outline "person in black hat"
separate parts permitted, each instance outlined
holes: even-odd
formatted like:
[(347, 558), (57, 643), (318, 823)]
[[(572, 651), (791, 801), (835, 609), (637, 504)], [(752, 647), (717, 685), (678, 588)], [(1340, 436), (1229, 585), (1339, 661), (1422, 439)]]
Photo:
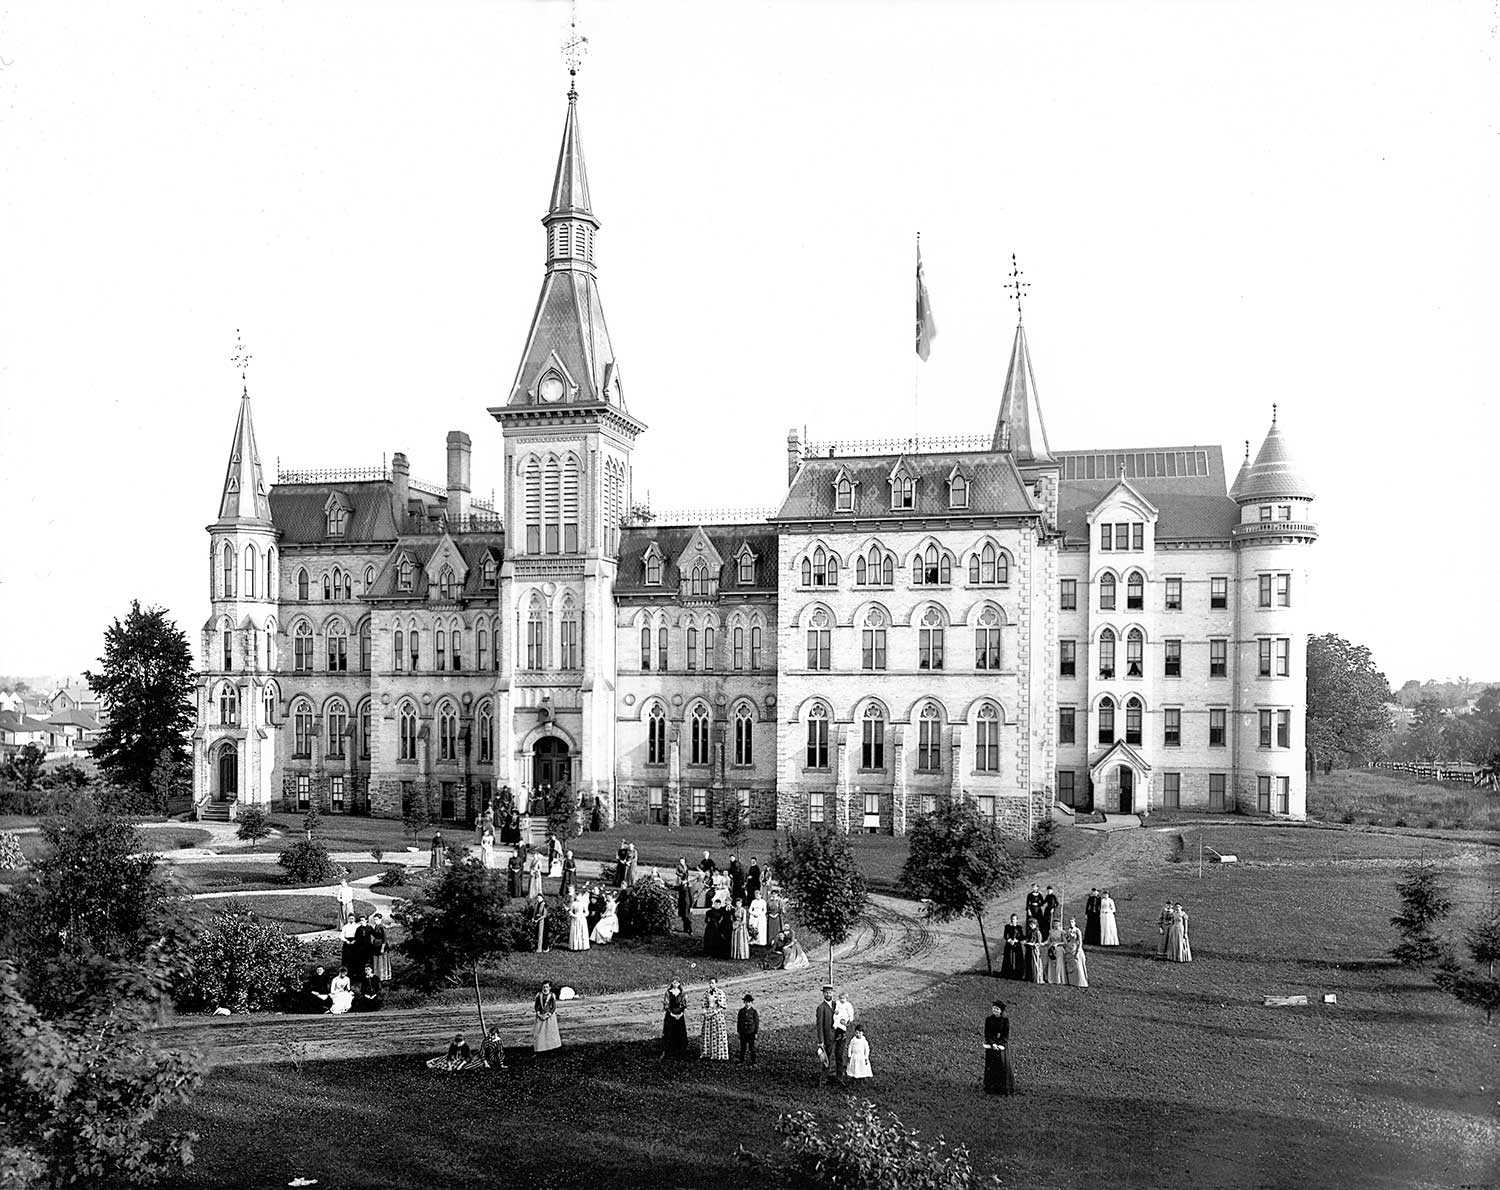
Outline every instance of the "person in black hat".
[(748, 1053), (749, 1064), (756, 1065), (755, 1042), (759, 1027), (758, 1011), (754, 1006), (754, 995), (747, 993), (743, 998), (743, 1005), (737, 1016), (737, 1031), (739, 1042), (738, 1062), (744, 1065)]
[(836, 1064), (837, 1045), (835, 1034), (836, 1007), (833, 996), (833, 986), (825, 983), (822, 987), (823, 997), (817, 1007), (816, 1024), (824, 1082), (843, 1081), (841, 1071), (837, 1071)]
[(995, 999), (990, 1015), (985, 1019), (984, 1038), (984, 1089), (987, 1094), (1010, 1095), (1014, 1093), (1013, 1069), (1009, 1050), (1010, 1026), (1004, 1002)]

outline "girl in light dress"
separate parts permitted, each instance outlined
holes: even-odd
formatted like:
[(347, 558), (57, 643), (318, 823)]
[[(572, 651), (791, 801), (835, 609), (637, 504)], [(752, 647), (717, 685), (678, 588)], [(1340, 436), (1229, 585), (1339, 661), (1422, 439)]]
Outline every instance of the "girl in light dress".
[(754, 946), (766, 946), (768, 941), (767, 924), (767, 903), (757, 890), (757, 895), (751, 900), (748, 912), (748, 927), (750, 944)]
[(498, 868), (498, 857), (496, 853), (494, 836), (491, 830), (486, 829), (481, 838), (480, 847), (480, 856), (483, 866), (490, 871)]
[(1173, 905), (1171, 922), (1167, 932), (1166, 958), (1170, 961), (1182, 963), (1192, 963), (1191, 949), (1188, 934), (1188, 912), (1179, 902)]
[(543, 877), (546, 870), (545, 861), (541, 852), (537, 851), (532, 854), (529, 862), (528, 873), (527, 898), (533, 899), (543, 894)]
[(1119, 946), (1119, 939), (1116, 918), (1116, 905), (1106, 888), (1103, 893), (1100, 905), (1100, 946)]
[(568, 908), (569, 918), (569, 935), (568, 950), (573, 951), (586, 951), (590, 944), (590, 935), (587, 924), (587, 913), (588, 901), (586, 893), (578, 893), (570, 899)]
[(1062, 984), (1066, 982), (1064, 955), (1064, 946), (1061, 922), (1055, 919), (1045, 943), (1044, 954), (1046, 962), (1045, 981), (1052, 984)]
[(1087, 976), (1086, 958), (1083, 943), (1083, 931), (1077, 926), (1076, 918), (1070, 918), (1068, 928), (1063, 931), (1063, 946), (1066, 981), (1069, 985), (1085, 988), (1089, 986)]
[(616, 912), (617, 897), (606, 895), (604, 903), (604, 911), (595, 926), (590, 936), (591, 941), (596, 944), (607, 944), (611, 942), (618, 931), (619, 924)]
[(340, 967), (339, 971), (330, 984), (330, 991), (331, 1003), (327, 1013), (337, 1015), (350, 1012), (352, 1007), (354, 998), (352, 984), (345, 967)]
[(730, 945), (730, 959), (735, 960), (747, 960), (750, 956), (746, 911), (741, 902), (736, 901), (732, 911)]
[(870, 1047), (862, 1026), (855, 1024), (847, 1049), (847, 1063), (846, 1076), (850, 1079), (872, 1079), (873, 1074), (869, 1059)]
[(701, 1047), (700, 1058), (727, 1061), (729, 1057), (729, 1049), (726, 1010), (726, 998), (714, 979), (710, 979), (702, 1004), (703, 1010), (701, 1032)]

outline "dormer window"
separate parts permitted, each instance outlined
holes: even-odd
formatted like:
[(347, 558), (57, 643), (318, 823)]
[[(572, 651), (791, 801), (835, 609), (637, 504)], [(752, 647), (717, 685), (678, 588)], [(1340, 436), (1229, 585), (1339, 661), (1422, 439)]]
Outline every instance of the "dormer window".
[(661, 585), (662, 581), (662, 563), (660, 557), (653, 552), (645, 558), (645, 583), (652, 586)]
[(707, 566), (700, 561), (693, 565), (690, 573), (689, 594), (693, 596), (705, 596), (709, 594), (709, 574)]
[(755, 557), (747, 551), (738, 556), (738, 581), (740, 585), (745, 586), (753, 585), (755, 580)]
[(892, 510), (910, 510), (914, 508), (915, 480), (903, 473), (898, 473), (892, 480)]
[(414, 577), (414, 568), (410, 559), (403, 557), (398, 567), (398, 587), (401, 591), (408, 592), (413, 591)]
[(455, 598), (456, 582), (454, 573), (451, 567), (445, 564), (439, 572), (438, 589), (441, 598), (447, 600)]
[(493, 556), (486, 558), (483, 564), (481, 575), (482, 586), (487, 589), (493, 589), (496, 585), (497, 568)]
[(845, 477), (840, 477), (835, 484), (836, 511), (844, 512), (853, 511), (853, 483)]
[(950, 483), (950, 509), (967, 509), (969, 504), (969, 483), (965, 477), (955, 474)]

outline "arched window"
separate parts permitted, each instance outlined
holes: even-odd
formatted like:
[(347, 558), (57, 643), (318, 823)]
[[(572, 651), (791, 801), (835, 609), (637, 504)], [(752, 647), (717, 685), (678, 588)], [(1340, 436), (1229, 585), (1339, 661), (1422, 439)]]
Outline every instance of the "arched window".
[(698, 629), (694, 626), (689, 626), (686, 631), (686, 649), (687, 667), (690, 671), (697, 669)]
[(662, 566), (661, 559), (653, 553), (647, 557), (645, 565), (645, 581), (647, 585), (660, 585), (662, 581)]
[(403, 672), (405, 668), (405, 636), (402, 630), (398, 628), (393, 631), (393, 672)]
[(992, 704), (987, 704), (981, 708), (977, 717), (975, 763), (976, 770), (983, 772), (998, 772), (1000, 768), (1000, 722), (997, 709)]
[(486, 589), (493, 589), (496, 585), (497, 569), (494, 556), (486, 556), (482, 567), (481, 578), (482, 586)]
[(408, 623), (407, 638), (408, 654), (411, 672), (415, 673), (419, 671), (420, 653), (420, 636), (416, 621), (412, 620)]
[(710, 763), (710, 720), (707, 708), (699, 703), (693, 709), (690, 716), (690, 765), (706, 765)]
[(651, 670), (652, 648), (652, 634), (649, 626), (643, 626), (640, 632), (640, 667), (643, 672)]
[[(815, 549), (811, 557), (811, 578), (810, 585), (817, 587), (829, 587), (837, 585), (838, 562), (836, 557), (819, 545)], [(804, 577), (809, 572), (804, 565)]]
[(414, 588), (414, 566), (410, 559), (403, 556), (398, 566), (398, 588), (404, 592), (412, 592)]
[(738, 560), (738, 581), (740, 585), (745, 586), (753, 585), (755, 581), (755, 557), (747, 551), (741, 554)]
[(919, 717), (918, 770), (924, 772), (941, 772), (941, 745), (942, 727), (941, 712), (935, 703), (929, 702), (922, 709)]
[(277, 580), (276, 553), (274, 547), (268, 547), (266, 556), (265, 575), (265, 585), (264, 590), (266, 599), (274, 599), (278, 596), (279, 584)]
[(540, 553), (542, 549), (542, 482), (540, 461), (533, 455), (527, 460), (523, 476), (526, 552), (530, 554)]
[(481, 705), (477, 718), (478, 750), (480, 763), (491, 763), (493, 758), (493, 718), (490, 705), (486, 703)]
[(861, 768), (869, 770), (879, 770), (884, 768), (885, 721), (883, 711), (878, 705), (871, 703), (864, 712), (862, 727)]
[(1142, 728), (1143, 706), (1139, 698), (1132, 697), (1126, 702), (1125, 729), (1125, 743), (1139, 746), (1142, 742)]
[(346, 672), (348, 668), (348, 649), (347, 630), (341, 622), (336, 621), (327, 626), (325, 635), (328, 672)]
[(529, 606), (526, 627), (526, 669), (539, 670), (545, 666), (545, 626), (543, 606), (539, 597), (534, 595)]
[(691, 568), (689, 594), (695, 596), (706, 596), (709, 592), (709, 576), (707, 566), (701, 562), (695, 562)]
[(358, 711), (359, 755), (362, 760), (369, 760), (371, 753), (371, 702), (367, 699), (360, 703)]
[(743, 670), (745, 666), (745, 630), (742, 624), (735, 624), (731, 630), (732, 667), (736, 670)]
[(485, 626), (481, 625), (477, 632), (477, 668), (482, 672), (489, 668), (489, 634)]
[(239, 717), (239, 692), (235, 686), (226, 682), (220, 686), (219, 701), (219, 720), (221, 725), (232, 727), (238, 725)]
[(855, 583), (858, 585), (866, 585), (868, 582), (868, 568), (866, 558), (857, 556), (855, 564)]
[(819, 769), (828, 767), (828, 747), (829, 727), (827, 707), (818, 702), (808, 712), (807, 732), (806, 767)]
[(1144, 606), (1144, 580), (1141, 571), (1133, 571), (1128, 575), (1127, 583), (1126, 607), (1130, 610), (1141, 610)]
[(956, 509), (967, 508), (969, 499), (969, 483), (963, 476), (954, 475), (950, 485), (950, 507)]
[(256, 550), (253, 544), (247, 544), (244, 551), (244, 580), (243, 593), (246, 598), (256, 598), (256, 593), (258, 570), (258, 559)]
[(222, 550), (223, 567), (222, 590), (222, 597), (226, 599), (234, 598), (235, 561), (233, 547), (226, 541)]
[(305, 620), (299, 622), (294, 629), (294, 672), (311, 672), (313, 668), (313, 636), (311, 626)]
[(1099, 581), (1099, 605), (1101, 610), (1115, 610), (1116, 604), (1116, 581), (1113, 574), (1106, 573)]
[(1001, 669), (1001, 631), (999, 615), (993, 607), (988, 607), (980, 614), (979, 621), (975, 631), (975, 669), (994, 670)]
[(713, 670), (716, 665), (716, 638), (715, 629), (711, 623), (704, 628), (704, 670)]
[(753, 625), (751, 629), (750, 664), (751, 668), (758, 670), (761, 664), (761, 628), (757, 625)]
[(569, 454), (565, 461), (563, 473), (562, 508), (563, 538), (563, 548), (566, 553), (577, 553), (579, 546), (579, 461), (575, 455)]
[(439, 740), (439, 760), (444, 761), (455, 761), (458, 757), (458, 722), (456, 710), (451, 703), (445, 702), (439, 707), (438, 718)]
[(944, 668), (945, 635), (943, 617), (938, 608), (930, 607), (922, 618), (919, 630), (919, 669), (928, 670), (940, 670)]
[(871, 608), (865, 617), (861, 632), (861, 669), (868, 671), (882, 671), (886, 669), (887, 649), (888, 618), (880, 608)]
[(438, 585), (440, 597), (445, 600), (450, 600), (454, 598), (456, 593), (456, 581), (454, 572), (451, 567), (445, 564), (440, 568)]
[(812, 586), (812, 566), (810, 558), (804, 558), (801, 564), (801, 582), (804, 587)]
[(853, 507), (853, 486), (850, 480), (841, 477), (836, 483), (836, 511), (851, 511)]
[(742, 704), (736, 709), (734, 725), (734, 765), (747, 766), (753, 764), (753, 716), (748, 705)]
[(225, 672), (233, 670), (233, 630), (229, 619), (222, 620), (221, 629), (222, 667)]
[(367, 565), (364, 574), (364, 589), (367, 594), (374, 585), (375, 569), (373, 565)]
[(263, 701), (263, 713), (265, 721), (268, 726), (275, 726), (275, 718), (276, 706), (278, 699), (278, 692), (275, 682), (268, 682), (263, 689), (262, 695)]
[(668, 672), (668, 628), (663, 624), (658, 629), (658, 669), (662, 672)]
[(439, 626), (434, 633), (434, 652), (437, 672), (444, 672), (447, 668), (447, 632)]
[(265, 656), (267, 669), (274, 671), (279, 665), (276, 647), (276, 638), (277, 628), (274, 618), (267, 621), (266, 631), (266, 642)]
[(647, 724), (648, 764), (661, 765), (667, 763), (666, 718), (664, 709), (661, 703), (655, 703), (649, 712)]
[(342, 601), (352, 596), (352, 581), (340, 567), (335, 567), (333, 571), (333, 596), (336, 601)]
[(369, 620), (364, 620), (359, 627), (359, 669), (363, 672), (369, 672), (371, 665), (371, 628)]
[(410, 703), (403, 703), (400, 709), (398, 729), (399, 743), (399, 759), (412, 761), (417, 759), (417, 746), (418, 738), (417, 717), (415, 707)]
[(807, 669), (812, 670), (827, 670), (831, 668), (831, 620), (826, 611), (820, 609), (813, 614), (807, 632)]
[(453, 672), (463, 672), (463, 634), (460, 625), (455, 623), (450, 630), (449, 643), (451, 654)]
[(1143, 676), (1143, 648), (1144, 642), (1143, 633), (1138, 629), (1131, 629), (1127, 636), (1127, 656), (1126, 669), (1127, 677), (1139, 678)]
[(299, 699), (294, 707), (293, 714), (294, 756), (306, 758), (312, 755), (312, 740), (314, 733), (314, 714), (311, 702), (305, 699)]
[(969, 584), (988, 586), (1005, 584), (1008, 580), (1008, 561), (1006, 555), (991, 543), (986, 542), (969, 560)]
[(1101, 634), (1099, 640), (1099, 674), (1101, 678), (1111, 678), (1115, 677), (1116, 643), (1116, 636), (1112, 629), (1106, 628)]
[(335, 699), (329, 704), (326, 713), (327, 743), (327, 756), (331, 759), (344, 760), (346, 753), (346, 734), (348, 726), (348, 714), (346, 705), (340, 700)]
[(297, 576), (297, 597), (299, 601), (304, 602), (308, 601), (309, 597), (309, 576), (306, 568), (299, 568)]
[(561, 507), (562, 501), (562, 470), (559, 460), (554, 456), (549, 456), (543, 466), (542, 486), (543, 506), (544, 551), (553, 554), (560, 552)]
[(1115, 735), (1115, 704), (1112, 698), (1106, 696), (1101, 700), (1098, 710), (1098, 743), (1103, 744), (1113, 744)]
[(348, 512), (336, 500), (327, 508), (327, 535), (331, 537), (339, 537), (343, 536)]

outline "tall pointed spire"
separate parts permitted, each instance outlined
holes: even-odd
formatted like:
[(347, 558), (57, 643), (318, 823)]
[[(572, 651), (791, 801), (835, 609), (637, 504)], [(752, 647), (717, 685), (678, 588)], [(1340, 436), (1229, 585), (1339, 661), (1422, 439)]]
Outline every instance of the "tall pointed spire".
[(992, 444), (992, 450), (1010, 450), (1018, 464), (1049, 464), (1053, 462), (1043, 420), (1023, 324), (1018, 321), (1011, 356)]
[(1244, 455), (1242, 464), (1232, 485), (1229, 490), (1230, 498), (1237, 498), (1246, 483), (1251, 464), (1250, 457), (1250, 442), (1247, 438), (1244, 442)]
[(549, 208), (549, 217), (564, 217), (582, 214), (592, 218), (590, 195), (578, 124), (577, 107), (578, 95), (574, 84), (568, 92), (568, 108)]
[(268, 522), (272, 519), (254, 433), (247, 380), (247, 369), (251, 357), (246, 351), (237, 331), (237, 344), (232, 360), (241, 372), (242, 393), (221, 500), (219, 521), (249, 521)]

